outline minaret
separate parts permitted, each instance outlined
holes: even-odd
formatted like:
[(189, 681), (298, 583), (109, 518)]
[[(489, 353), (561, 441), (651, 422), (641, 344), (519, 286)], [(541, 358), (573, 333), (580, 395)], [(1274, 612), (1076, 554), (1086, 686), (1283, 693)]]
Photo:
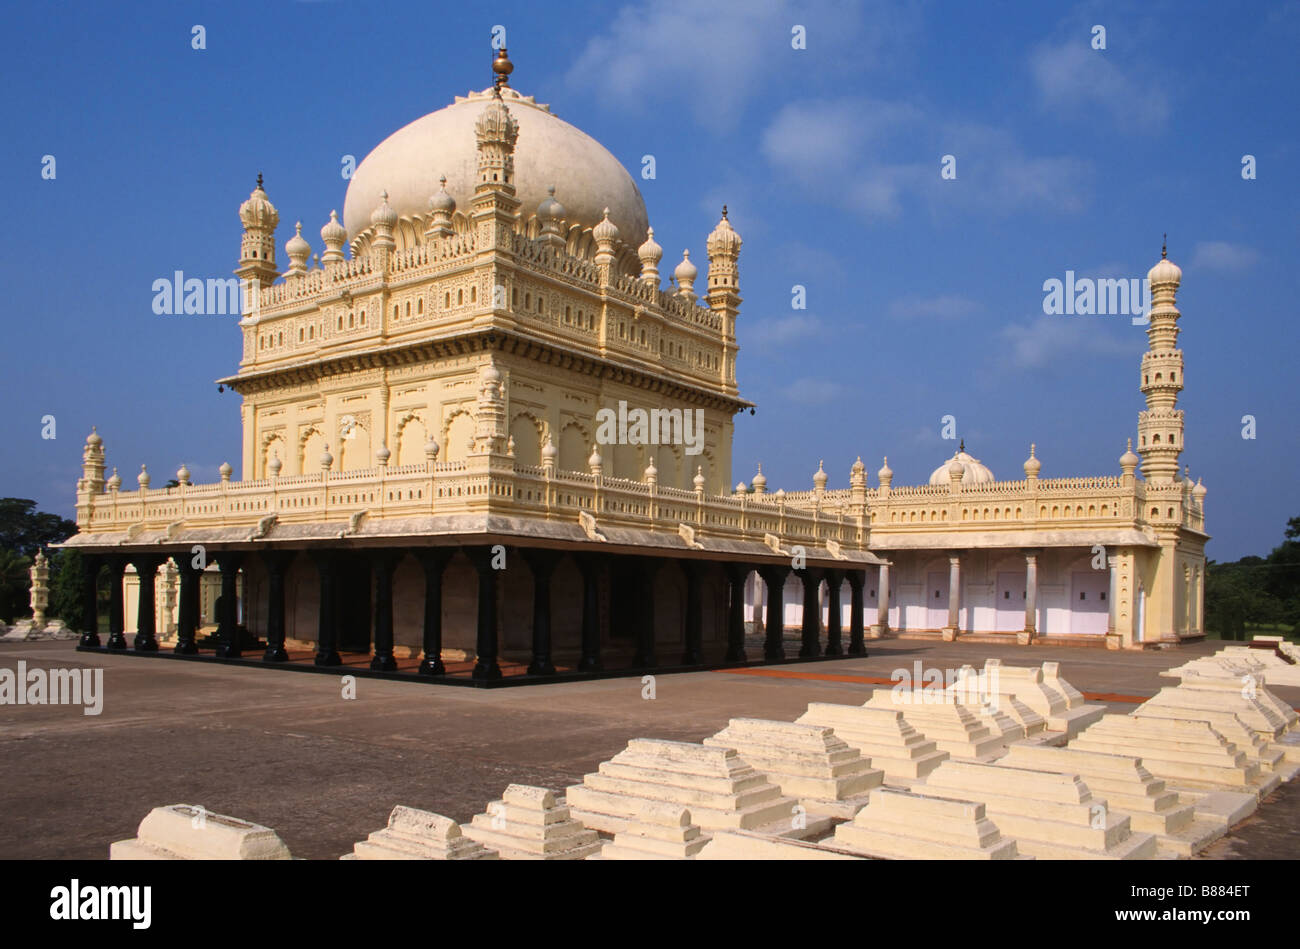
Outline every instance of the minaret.
[(102, 438), (92, 426), (92, 431), (86, 440), (83, 450), (83, 474), (77, 485), (77, 524), (88, 523), (95, 501), (95, 497), (104, 491), (105, 455)]
[(496, 77), (492, 95), (476, 122), (477, 174), (471, 208), (481, 252), (492, 249), (509, 250), (516, 216), (520, 203), (516, 196), (514, 165), (514, 151), (518, 133), (518, 123), (511, 115), (501, 96), (501, 89), (513, 67), (502, 48), (493, 66)]
[(259, 287), (267, 287), (277, 279), (278, 273), (275, 261), (275, 231), (279, 221), (278, 213), (263, 188), (263, 179), (259, 172), (256, 187), (245, 202), (240, 206), (239, 215), (244, 228), (238, 269), (233, 272), (242, 280), (256, 281)]
[(1176, 293), (1181, 281), (1181, 269), (1167, 259), (1167, 246), (1162, 246), (1162, 259), (1149, 271), (1150, 299), (1149, 324), (1147, 330), (1149, 348), (1142, 358), (1140, 387), (1147, 401), (1147, 409), (1139, 413), (1139, 454), (1142, 458), (1141, 468), (1144, 478), (1150, 482), (1174, 482), (1178, 477), (1179, 456), (1183, 448), (1183, 412), (1176, 408), (1177, 397), (1183, 386), (1183, 356), (1177, 345), (1179, 312), (1175, 305)]
[(734, 370), (737, 350), (735, 332), (741, 298), (739, 294), (737, 262), (742, 240), (728, 220), (727, 209), (724, 204), (720, 221), (708, 238), (706, 245), (709, 261), (707, 299), (709, 307), (722, 318), (723, 357), (720, 369), (723, 383), (727, 391), (733, 393), (737, 391)]

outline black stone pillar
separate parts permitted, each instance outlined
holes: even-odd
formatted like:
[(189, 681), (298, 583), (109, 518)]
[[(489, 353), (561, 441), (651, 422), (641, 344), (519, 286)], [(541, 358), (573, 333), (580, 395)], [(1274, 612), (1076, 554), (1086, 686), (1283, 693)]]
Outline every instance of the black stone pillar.
[(115, 556), (107, 559), (110, 576), (109, 637), (107, 649), (127, 649), (127, 644), (124, 633), (125, 626), (123, 580), (126, 563), (125, 558)]
[(746, 659), (744, 644), (744, 589), (750, 570), (746, 565), (730, 563), (726, 567), (729, 584), (729, 595), (726, 662), (740, 662)]
[(550, 593), (551, 579), (560, 555), (556, 552), (538, 549), (523, 550), (523, 555), (532, 573), (534, 590), (532, 640), (532, 660), (528, 669), (529, 675), (553, 675), (557, 672), (552, 661), (552, 639)]
[(806, 567), (802, 571), (798, 571), (803, 585), (802, 640), (799, 656), (803, 658), (813, 658), (821, 655), (820, 642), (821, 625), (819, 595), (822, 571)]
[(236, 658), (242, 655), (239, 633), (237, 629), (238, 619), (237, 575), (245, 556), (242, 552), (224, 551), (216, 555), (221, 577), (221, 597), (218, 621), (216, 656), (223, 658)]
[(686, 611), (684, 621), (684, 649), (681, 664), (687, 666), (703, 664), (702, 643), (702, 612), (701, 581), (705, 565), (697, 561), (685, 561), (680, 563), (687, 581)]
[(79, 645), (85, 647), (98, 647), (102, 645), (98, 632), (98, 609), (97, 586), (98, 574), (103, 562), (102, 557), (83, 555), (81, 559), (82, 566), (81, 585), (81, 592), (83, 615), (83, 627)]
[(493, 556), (491, 547), (466, 548), (467, 553), (478, 574), (478, 605), (476, 646), (477, 660), (471, 676), (475, 679), (492, 680), (501, 678), (502, 674), (498, 662), (497, 570), (492, 566)]
[(312, 552), (312, 559), (316, 562), (320, 584), (317, 651), (313, 663), (318, 666), (334, 666), (342, 664), (338, 651), (338, 619), (336, 606), (339, 568), (335, 553), (328, 550), (320, 550)]
[(139, 555), (132, 560), (139, 582), (139, 593), (137, 609), (137, 632), (133, 642), (133, 649), (138, 652), (158, 652), (158, 645), (156, 637), (157, 614), (156, 597), (156, 577), (158, 568), (165, 558), (160, 555)]
[(287, 570), (295, 555), (295, 551), (268, 550), (261, 553), (261, 558), (266, 569), (268, 581), (267, 618), (267, 647), (263, 656), (263, 662), (284, 662), (289, 658), (284, 646), (286, 632), (285, 617), (285, 582)]
[(597, 671), (602, 668), (601, 655), (599, 597), (600, 562), (595, 554), (580, 554), (575, 558), (583, 576), (581, 643), (581, 656), (578, 667), (580, 671)]
[(842, 628), (841, 587), (844, 575), (842, 570), (826, 569), (824, 573), (828, 588), (828, 612), (826, 656), (844, 656), (844, 649), (841, 641)]
[(370, 668), (377, 671), (396, 671), (397, 665), (393, 652), (394, 646), (393, 617), (393, 577), (398, 562), (402, 555), (400, 551), (379, 550), (370, 554), (370, 561), (375, 577), (375, 588), (373, 652)]
[(657, 665), (655, 650), (655, 596), (654, 583), (656, 574), (663, 562), (657, 558), (635, 558), (633, 565), (637, 623), (635, 649), (632, 668), (640, 669), (651, 668)]
[(178, 553), (172, 558), (178, 570), (179, 580), (177, 642), (174, 648), (175, 653), (185, 655), (198, 653), (198, 648), (196, 642), (199, 612), (199, 580), (203, 572), (192, 565), (192, 556), (188, 553)]
[(421, 564), (425, 575), (425, 593), (423, 623), (423, 656), (418, 672), (424, 676), (439, 676), (447, 674), (441, 658), (442, 644), (442, 577), (446, 565), (454, 554), (454, 549), (436, 548), (418, 551), (415, 555)]
[(759, 572), (767, 587), (766, 631), (764, 649), (764, 658), (770, 661), (784, 659), (783, 636), (784, 621), (783, 598), (784, 587), (790, 568), (782, 566), (764, 566)]
[(864, 642), (864, 634), (863, 619), (864, 605), (863, 588), (865, 580), (864, 572), (853, 570), (847, 572), (847, 579), (851, 588), (850, 641), (848, 654), (852, 656), (867, 656), (867, 651)]

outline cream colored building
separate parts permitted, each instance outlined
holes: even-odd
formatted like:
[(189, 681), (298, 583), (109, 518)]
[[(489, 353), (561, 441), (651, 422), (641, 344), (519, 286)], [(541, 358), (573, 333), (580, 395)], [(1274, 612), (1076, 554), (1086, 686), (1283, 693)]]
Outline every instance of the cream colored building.
[[(802, 656), (857, 652), (866, 637), (929, 629), (942, 634), (1077, 635), (1129, 646), (1199, 634), (1204, 560), (1203, 487), (1179, 478), (1181, 355), (1176, 346), (1178, 268), (1163, 258), (1150, 273), (1153, 295), (1137, 452), (1126, 452), (1116, 476), (1040, 480), (1032, 455), (1022, 480), (1000, 482), (962, 450), (924, 486), (895, 487), (886, 464), (873, 488), (859, 459), (844, 490), (832, 490), (819, 467), (812, 491), (769, 492), (760, 471), (749, 485), (731, 485), (733, 416), (751, 406), (736, 389), (740, 237), (724, 213), (695, 261), (685, 251), (665, 288), (659, 247), (635, 182), (602, 145), (510, 86), (504, 50), (493, 65), (498, 81), (396, 131), (360, 164), (348, 188), (343, 222), (330, 213), (317, 266), (300, 224), (285, 245), (288, 269), (277, 266), (278, 214), (261, 182), (239, 209), (243, 231), (237, 275), (248, 285), (239, 371), (220, 382), (242, 396), (241, 477), (227, 463), (217, 484), (195, 485), (182, 465), (174, 488), (155, 488), (143, 467), (133, 492), (105, 472), (105, 447), (97, 432), (88, 437), (77, 495), (78, 534), (67, 543), (85, 550), (92, 568), (149, 573), (170, 558), (179, 576), (174, 615), (161, 607), (153, 585), (137, 585), (135, 649), (153, 651), (161, 617), (176, 616), (179, 653), (196, 652), (200, 567), (216, 562), (229, 611), (218, 617), (218, 657), (241, 657), (252, 636), (266, 638), (266, 660), (286, 661), (295, 643), (315, 643), (316, 664), (337, 665), (341, 652), (370, 652), (376, 672), (394, 672), (403, 656), (422, 657), (421, 673), (442, 675), (444, 659), (473, 659), (475, 679), (493, 681), (510, 662), (536, 673), (737, 662), (759, 598), (767, 605), (764, 658), (782, 659), (781, 628), (792, 620), (803, 628)], [(126, 648), (126, 605), (116, 597), (107, 648)], [(608, 416), (632, 417), (650, 415), (649, 429), (628, 423), (612, 440)]]

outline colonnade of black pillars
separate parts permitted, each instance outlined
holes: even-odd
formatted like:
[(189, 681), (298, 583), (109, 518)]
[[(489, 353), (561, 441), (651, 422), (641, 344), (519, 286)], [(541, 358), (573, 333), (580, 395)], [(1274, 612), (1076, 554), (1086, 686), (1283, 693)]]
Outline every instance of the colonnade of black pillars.
[[(135, 651), (158, 651), (154, 584), (146, 581), (167, 558), (160, 554), (84, 556), (82, 590), (86, 627), (79, 644), (99, 647), (96, 584), (99, 573), (106, 566), (110, 574), (109, 649), (126, 649), (122, 577), (129, 562), (141, 578)], [(840, 586), (846, 579), (852, 589), (848, 656), (866, 656), (862, 615), (864, 575), (860, 570), (805, 568), (797, 571), (803, 584), (804, 603), (800, 658), (842, 656)], [(768, 589), (763, 659), (776, 662), (785, 658), (783, 642), (784, 587), (791, 568), (779, 564), (759, 566), (731, 562), (724, 564), (729, 589), (725, 662), (745, 662), (744, 588), (749, 572), (755, 568)], [(491, 547), (463, 548), (478, 574), (477, 657), (472, 678), (497, 680), (502, 675), (498, 660), (496, 573)], [(426, 577), (420, 676), (445, 676), (442, 652), (442, 574), (457, 548), (426, 548), (413, 551)], [(541, 549), (521, 550), (534, 578), (532, 658), (527, 673), (538, 676), (553, 676), (550, 582), (562, 552)], [(378, 549), (366, 552), (375, 578), (372, 670), (395, 671), (393, 624), (393, 577), (404, 550)], [(340, 565), (337, 551), (311, 550), (321, 586), (315, 665), (340, 666), (338, 610)], [(573, 555), (582, 577), (581, 646), (579, 672), (601, 671), (599, 585), (603, 556), (579, 552)], [(665, 560), (653, 557), (635, 557), (634, 668), (655, 668), (654, 579)], [(283, 662), (289, 658), (285, 648), (285, 577), (296, 551), (277, 549), (259, 552), (267, 574), (267, 645), (262, 661)], [(237, 627), (236, 578), (247, 557), (243, 551), (223, 551), (215, 555), (222, 579), (216, 656), (233, 658), (242, 656)], [(202, 571), (186, 553), (173, 556), (180, 580), (176, 654), (195, 654), (200, 611), (199, 580)], [(682, 666), (703, 665), (702, 638), (703, 561), (681, 561), (687, 588)], [(825, 652), (821, 652), (820, 583), (828, 582), (828, 625)]]

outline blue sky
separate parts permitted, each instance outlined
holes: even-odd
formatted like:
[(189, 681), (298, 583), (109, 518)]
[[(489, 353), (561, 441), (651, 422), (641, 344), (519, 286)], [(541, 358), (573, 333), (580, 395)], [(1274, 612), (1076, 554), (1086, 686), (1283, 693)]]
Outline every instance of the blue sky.
[[(0, 495), (34, 497), (42, 508), (71, 515), (83, 437), (95, 423), (129, 487), (143, 462), (161, 485), (184, 460), (199, 480), (214, 480), (221, 461), (239, 462), (238, 395), (217, 393), (213, 380), (236, 371), (241, 344), (234, 318), (154, 315), (152, 281), (169, 275), (226, 276), (236, 265), (241, 231), (236, 212), (260, 170), (281, 216), (280, 260), (296, 219), (318, 252), (320, 227), (343, 201), (342, 155), (363, 156), (395, 129), (490, 81), (490, 29), (505, 25), (517, 87), (604, 143), (637, 177), (667, 263), (689, 246), (697, 260), (724, 201), (741, 236), (740, 386), (759, 412), (738, 418), (732, 481), (749, 480), (761, 460), (771, 488), (808, 489), (820, 458), (838, 488), (859, 453), (874, 476), (885, 454), (899, 484), (921, 483), (954, 449), (940, 436), (943, 415), (953, 415), (969, 450), (1003, 479), (1018, 478), (1032, 440), (1047, 477), (1112, 474), (1144, 404), (1136, 384), (1146, 334), (1123, 316), (1044, 316), (1042, 282), (1075, 274), (1140, 278), (1159, 256), (1162, 232), (1185, 276), (1179, 298), (1186, 367), (1186, 465), (1208, 485), (1209, 556), (1222, 561), (1270, 550), (1299, 508), (1295, 320), (1300, 102), (1293, 55), (1300, 42), (1300, 3), (898, 4), (695, 2), (495, 3), (484, 13), (431, 3), (271, 2), (16, 5), (6, 15), (0, 168), (10, 195), (11, 237), (2, 267), (9, 300), (0, 365)], [(942, 155), (956, 156), (957, 179), (940, 179)], [(639, 178), (642, 155), (656, 156), (656, 179)], [(791, 309), (793, 285), (807, 287), (807, 310)], [(1242, 155), (1256, 156), (1257, 179), (1242, 180)], [(57, 439), (41, 439), (43, 415), (57, 417)], [(205, 26), (207, 49), (191, 49), (192, 25)], [(1106, 27), (1106, 50), (1091, 49), (1093, 25)], [(1256, 417), (1257, 438), (1242, 439), (1242, 415)], [(792, 49), (793, 26), (806, 27), (807, 49)], [(57, 178), (41, 178), (44, 155), (55, 155)]]

